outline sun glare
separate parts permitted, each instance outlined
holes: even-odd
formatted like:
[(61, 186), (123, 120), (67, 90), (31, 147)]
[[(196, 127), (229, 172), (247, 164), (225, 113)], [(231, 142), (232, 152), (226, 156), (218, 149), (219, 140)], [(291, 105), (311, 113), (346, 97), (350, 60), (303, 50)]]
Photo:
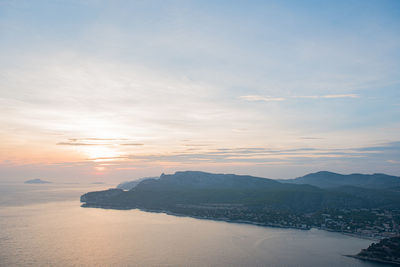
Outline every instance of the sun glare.
[(89, 147), (84, 147), (82, 152), (90, 159), (95, 160), (101, 160), (99, 159), (109, 160), (113, 158), (121, 156), (121, 152), (120, 152), (115, 149), (107, 147), (101, 146), (87, 146)]

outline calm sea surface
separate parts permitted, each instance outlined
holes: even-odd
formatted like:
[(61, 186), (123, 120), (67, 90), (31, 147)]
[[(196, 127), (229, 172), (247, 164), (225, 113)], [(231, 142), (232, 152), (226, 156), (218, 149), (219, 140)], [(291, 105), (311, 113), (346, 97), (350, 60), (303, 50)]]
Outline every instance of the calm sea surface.
[(353, 254), (370, 245), (371, 241), (313, 229), (308, 231), (272, 228), (171, 216), (160, 213), (152, 213), (135, 210), (110, 210), (80, 207), (79, 196), (87, 191), (100, 190), (109, 187), (105, 185), (71, 185), (60, 184), (42, 185), (10, 184), (0, 183), (0, 266), (382, 266), (342, 256), (344, 254)]

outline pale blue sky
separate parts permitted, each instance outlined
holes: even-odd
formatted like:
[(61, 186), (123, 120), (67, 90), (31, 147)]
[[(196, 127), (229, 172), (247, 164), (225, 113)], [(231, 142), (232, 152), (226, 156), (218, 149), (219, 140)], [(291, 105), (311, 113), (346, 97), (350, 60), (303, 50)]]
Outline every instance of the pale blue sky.
[(0, 139), (0, 179), (23, 179), (28, 176), (69, 179), (124, 180), (131, 178), (189, 169), (250, 174), (274, 178), (288, 178), (323, 169), (345, 173), (356, 172), (368, 173), (379, 172), (400, 175), (400, 1), (121, 1), (22, 1), (0, 0)]

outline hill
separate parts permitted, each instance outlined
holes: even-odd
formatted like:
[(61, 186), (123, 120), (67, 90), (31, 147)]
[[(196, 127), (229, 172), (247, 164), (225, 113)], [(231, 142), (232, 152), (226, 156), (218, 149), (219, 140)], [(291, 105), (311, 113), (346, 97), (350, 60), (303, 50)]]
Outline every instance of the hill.
[[(308, 185), (301, 185), (283, 184), (271, 179), (248, 176), (244, 176), (229, 174), (214, 174), (202, 172), (196, 172), (189, 171), (185, 172), (177, 172), (172, 175), (161, 175), (159, 179), (145, 179), (129, 191), (125, 192), (121, 190), (117, 196), (114, 189), (112, 194), (103, 194), (104, 191), (85, 194), (82, 198), (86, 205), (104, 205), (128, 208), (133, 208), (140, 207), (150, 209), (169, 209), (184, 205), (207, 204), (221, 203), (228, 204), (238, 204), (255, 207), (263, 207), (267, 206), (272, 209), (276, 209), (296, 211), (305, 210), (313, 210), (319, 208), (323, 205), (333, 201), (339, 201), (348, 197), (324, 191), (316, 187)], [(105, 198), (99, 198), (102, 194)]]
[(365, 188), (378, 189), (388, 189), (398, 187), (400, 187), (400, 177), (383, 174), (375, 173), (377, 174), (354, 174), (346, 175), (325, 171), (322, 171), (314, 173), (308, 174), (304, 176), (293, 179), (283, 180), (278, 180), (283, 183), (300, 184), (307, 184), (315, 186), (322, 188), (330, 188), (344, 186), (353, 186)]
[(377, 262), (391, 264), (396, 265), (400, 265), (400, 236), (389, 238), (383, 239), (377, 243), (372, 243), (367, 249), (363, 249), (361, 252), (354, 256), (351, 256), (359, 259)]
[[(127, 208), (142, 207), (152, 209), (177, 207), (176, 205), (213, 203), (240, 204), (248, 206), (295, 212), (312, 212), (326, 208), (377, 208), (400, 207), (400, 192), (391, 191), (379, 189), (362, 188), (353, 186), (341, 186), (329, 188), (320, 188), (314, 185), (295, 183), (284, 183), (270, 179), (250, 176), (229, 174), (215, 174), (203, 172), (186, 171), (168, 175), (161, 174), (160, 178), (147, 178), (139, 182), (130, 190), (125, 192), (121, 191), (118, 197), (114, 194), (110, 195), (101, 193), (105, 191), (87, 193), (82, 197), (87, 206), (93, 204), (100, 205), (117, 206)], [(103, 194), (105, 198), (98, 198)]]
[(117, 185), (116, 189), (130, 190), (138, 185), (141, 181), (149, 179), (158, 179), (158, 177), (144, 177), (146, 178), (142, 178), (135, 180), (123, 182)]
[(201, 172), (186, 171), (168, 175), (163, 174), (157, 179), (145, 179), (130, 190), (114, 189), (87, 193), (81, 196), (82, 206), (119, 209), (139, 209), (164, 212), (195, 217), (272, 226), (301, 228), (306, 229), (313, 226), (336, 231), (377, 236), (390, 235), (398, 231), (396, 227), (400, 222), (400, 192), (381, 189), (372, 189), (349, 186), (344, 186), (329, 188), (322, 188), (305, 184), (282, 183), (275, 180), (244, 175), (224, 174), (216, 174)]

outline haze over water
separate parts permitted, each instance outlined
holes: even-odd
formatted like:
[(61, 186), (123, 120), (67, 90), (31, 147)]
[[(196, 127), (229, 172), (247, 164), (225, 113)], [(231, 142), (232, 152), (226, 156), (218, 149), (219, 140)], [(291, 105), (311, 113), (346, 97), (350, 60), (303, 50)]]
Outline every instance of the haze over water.
[(372, 241), (314, 229), (309, 231), (273, 228), (172, 216), (161, 213), (152, 213), (135, 210), (111, 210), (80, 207), (79, 195), (87, 191), (100, 190), (108, 186), (100, 185), (64, 185), (58, 184), (46, 185), (7, 184), (1, 183), (0, 214), (0, 266), (376, 266), (376, 265), (343, 256), (343, 254), (354, 254), (369, 245)]

